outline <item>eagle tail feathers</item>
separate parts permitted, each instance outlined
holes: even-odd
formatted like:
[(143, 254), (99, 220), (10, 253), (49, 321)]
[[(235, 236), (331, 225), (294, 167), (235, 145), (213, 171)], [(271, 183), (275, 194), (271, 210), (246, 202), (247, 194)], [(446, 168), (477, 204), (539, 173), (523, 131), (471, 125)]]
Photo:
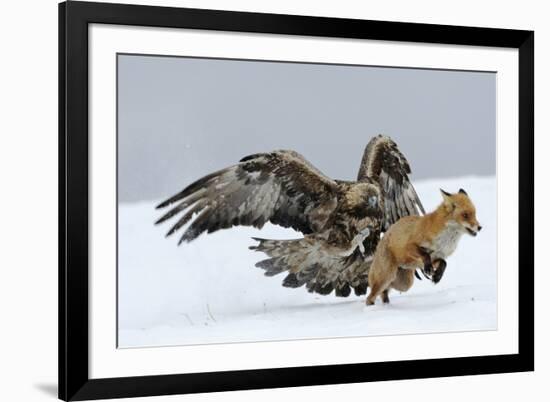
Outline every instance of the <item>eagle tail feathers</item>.
[(365, 294), (368, 283), (368, 269), (370, 265), (370, 260), (365, 260), (358, 248), (352, 255), (345, 257), (334, 256), (322, 251), (322, 246), (320, 246), (316, 239), (306, 238), (290, 240), (275, 240), (254, 238), (252, 238), (260, 243), (249, 248), (252, 250), (263, 252), (271, 257), (260, 261), (254, 265), (264, 270), (264, 275), (270, 277), (286, 272), (287, 274), (282, 283), (283, 287), (298, 288), (306, 285), (308, 292), (328, 295), (334, 291), (337, 297), (346, 297), (350, 295), (353, 288), (356, 295)]

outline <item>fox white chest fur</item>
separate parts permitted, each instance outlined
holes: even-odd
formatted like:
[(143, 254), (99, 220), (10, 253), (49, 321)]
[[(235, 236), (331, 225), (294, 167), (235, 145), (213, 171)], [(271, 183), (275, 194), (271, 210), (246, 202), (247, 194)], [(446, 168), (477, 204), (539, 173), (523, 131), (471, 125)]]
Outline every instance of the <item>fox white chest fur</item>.
[(432, 259), (440, 258), (445, 259), (449, 256), (454, 252), (463, 233), (459, 225), (455, 223), (449, 223), (445, 229), (434, 239), (429, 249), (433, 250), (431, 255)]

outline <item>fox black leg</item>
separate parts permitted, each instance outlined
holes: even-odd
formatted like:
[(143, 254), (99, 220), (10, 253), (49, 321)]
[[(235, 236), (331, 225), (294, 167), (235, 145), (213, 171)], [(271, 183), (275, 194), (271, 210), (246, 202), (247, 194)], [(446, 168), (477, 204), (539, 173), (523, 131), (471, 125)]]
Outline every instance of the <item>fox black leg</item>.
[(443, 259), (436, 259), (433, 263), (437, 265), (437, 269), (433, 275), (432, 280), (436, 285), (441, 279), (442, 278), (447, 265), (446, 261)]
[(423, 261), (424, 267), (422, 271), (428, 275), (432, 275), (434, 271), (430, 254), (429, 250), (423, 247), (418, 246), (418, 251)]
[(381, 295), (382, 302), (385, 304), (389, 303), (389, 290), (387, 289), (383, 291)]
[(415, 274), (415, 276), (418, 280), (422, 280), (422, 278), (418, 272), (419, 271), (415, 269), (414, 276)]

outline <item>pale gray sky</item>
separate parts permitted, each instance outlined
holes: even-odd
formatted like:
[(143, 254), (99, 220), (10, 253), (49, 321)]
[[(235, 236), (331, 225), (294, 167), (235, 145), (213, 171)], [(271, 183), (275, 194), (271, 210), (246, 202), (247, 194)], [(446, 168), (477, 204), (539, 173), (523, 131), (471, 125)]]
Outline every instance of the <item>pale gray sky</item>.
[(340, 179), (355, 179), (364, 147), (372, 136), (381, 133), (391, 136), (410, 162), (414, 179), (471, 175), (494, 175), (496, 160), (496, 75), (492, 73), (269, 62), (118, 55), (118, 181), (119, 201), (126, 202), (166, 198), (205, 174), (235, 163), (245, 155), (277, 149), (295, 149), (328, 176)]

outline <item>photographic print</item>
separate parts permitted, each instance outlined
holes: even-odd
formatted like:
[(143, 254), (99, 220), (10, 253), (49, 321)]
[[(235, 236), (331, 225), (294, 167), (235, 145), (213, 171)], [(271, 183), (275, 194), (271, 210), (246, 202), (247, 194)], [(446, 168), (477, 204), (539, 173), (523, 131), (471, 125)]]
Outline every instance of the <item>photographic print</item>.
[(118, 206), (117, 239), (117, 336), (119, 348), (414, 334), (497, 330), (496, 74), (491, 72), (188, 57), (161, 55), (117, 54), (117, 188)]
[(59, 398), (66, 400), (115, 398), (517, 372), (534, 370), (533, 256), (534, 186), (534, 32), (521, 30), (213, 10), (70, 1), (59, 5)]

